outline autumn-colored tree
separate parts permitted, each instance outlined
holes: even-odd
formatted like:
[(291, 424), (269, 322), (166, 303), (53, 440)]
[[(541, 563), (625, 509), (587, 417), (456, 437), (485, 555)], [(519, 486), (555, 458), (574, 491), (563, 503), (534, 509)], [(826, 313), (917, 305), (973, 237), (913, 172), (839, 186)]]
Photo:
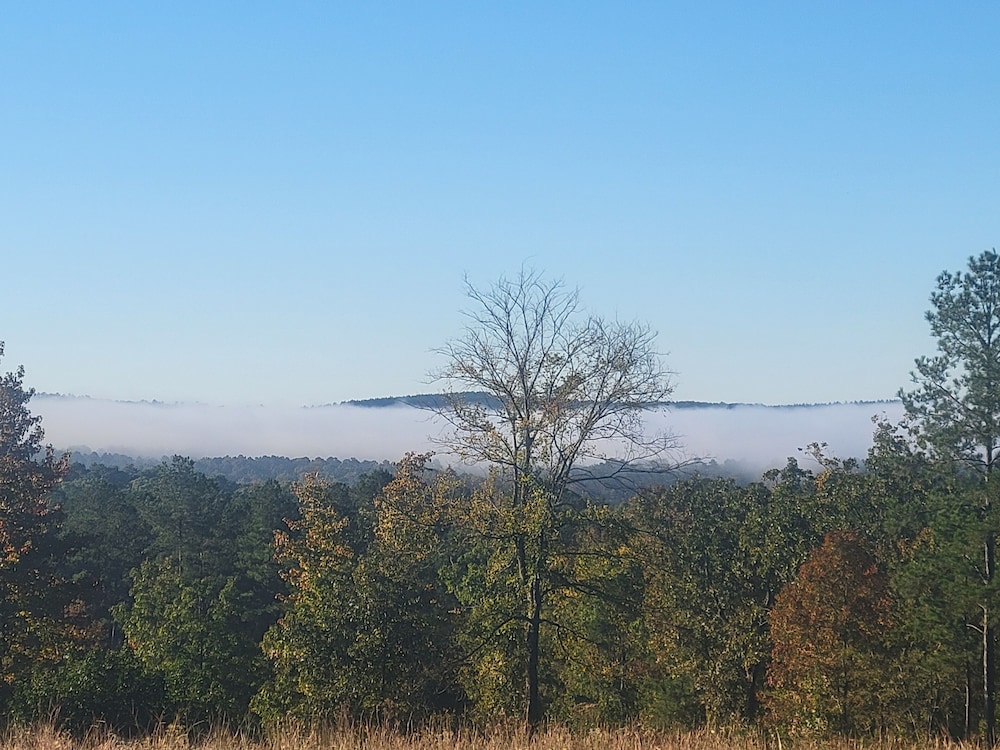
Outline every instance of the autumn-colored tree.
[(831, 731), (849, 734), (880, 729), (880, 696), (886, 680), (887, 632), (892, 626), (892, 605), (888, 577), (855, 530), (829, 532), (799, 570), (797, 578), (780, 592), (770, 615), (773, 658), (769, 674), (771, 720), (793, 732), (825, 733)]
[[(32, 663), (39, 660), (58, 660), (73, 641), (72, 621), (66, 618), (66, 601), (62, 598), (54, 568), (54, 542), (60, 513), (48, 503), (49, 493), (65, 474), (68, 467), (67, 456), (57, 457), (51, 446), (43, 447), (44, 436), (39, 417), (31, 414), (28, 404), (35, 390), (23, 386), (24, 368), (0, 376), (0, 704), (16, 679), (26, 677)], [(0, 341), (0, 357), (4, 346)]]
[(784, 469), (768, 473), (767, 481), (744, 485), (722, 478), (692, 477), (635, 497), (625, 507), (634, 531), (632, 546), (641, 560), (644, 580), (642, 607), (648, 647), (648, 673), (642, 720), (659, 725), (705, 723), (714, 726), (756, 720), (770, 652), (768, 613), (779, 590), (789, 581), (817, 539), (811, 517), (817, 485), (812, 474), (791, 461)]

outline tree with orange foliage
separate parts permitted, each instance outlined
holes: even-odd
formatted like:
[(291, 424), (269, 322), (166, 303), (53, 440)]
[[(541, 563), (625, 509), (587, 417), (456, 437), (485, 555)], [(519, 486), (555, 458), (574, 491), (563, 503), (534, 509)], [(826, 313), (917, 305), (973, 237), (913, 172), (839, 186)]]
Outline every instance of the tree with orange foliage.
[(834, 731), (849, 735), (879, 729), (879, 698), (885, 679), (885, 662), (889, 655), (885, 637), (891, 625), (892, 606), (888, 575), (882, 570), (860, 536), (852, 530), (829, 532), (821, 545), (800, 568), (796, 579), (780, 591), (770, 615), (771, 638), (774, 645), (768, 681), (770, 688), (770, 716), (775, 723), (795, 733), (825, 733)]

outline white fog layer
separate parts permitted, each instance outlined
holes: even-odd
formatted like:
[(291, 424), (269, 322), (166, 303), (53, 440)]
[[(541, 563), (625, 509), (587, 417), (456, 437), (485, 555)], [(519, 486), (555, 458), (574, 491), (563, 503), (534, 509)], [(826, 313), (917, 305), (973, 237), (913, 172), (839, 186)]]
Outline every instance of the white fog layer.
[[(39, 394), (29, 403), (33, 412), (42, 417), (47, 442), (61, 450), (76, 449), (157, 458), (176, 454), (194, 457), (235, 455), (256, 456), (268, 455), (397, 460), (407, 451), (441, 450), (433, 441), (448, 431), (433, 413), (408, 406), (366, 407), (343, 405), (308, 408), (243, 407), (110, 401)], [(769, 407), (753, 405), (680, 407), (648, 413), (646, 421), (649, 434), (667, 431), (675, 436), (684, 456), (736, 461), (760, 468), (783, 465), (788, 457), (801, 455), (799, 450), (814, 442), (827, 442), (830, 455), (863, 457), (872, 443), (873, 416), (883, 414), (895, 423), (903, 415), (900, 402), (874, 403)]]

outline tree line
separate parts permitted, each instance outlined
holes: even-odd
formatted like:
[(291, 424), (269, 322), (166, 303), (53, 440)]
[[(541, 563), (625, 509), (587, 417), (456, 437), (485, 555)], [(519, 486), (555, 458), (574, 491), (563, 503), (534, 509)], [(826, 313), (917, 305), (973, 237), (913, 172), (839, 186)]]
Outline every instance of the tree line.
[[(1000, 256), (987, 251), (961, 272), (941, 274), (927, 315), (939, 352), (916, 360), (912, 390), (900, 390), (908, 415), (903, 424), (876, 423), (872, 450), (863, 462), (829, 455), (816, 443), (805, 458), (746, 482), (694, 474), (608, 502), (586, 488), (665, 468), (675, 444), (669, 435), (645, 435), (641, 410), (670, 396), (671, 382), (647, 326), (595, 318), (582, 310), (576, 292), (529, 271), (481, 290), (469, 285), (468, 329), (442, 349), (444, 398), (437, 408), (453, 429), (446, 446), (453, 456), (489, 469), (485, 477), (432, 465), (429, 455), (406, 455), (391, 472), (378, 468), (346, 484), (313, 474), (295, 482), (255, 481), (240, 484), (205, 474), (183, 457), (148, 468), (73, 465), (46, 447), (21, 367), (0, 380), (0, 712), (7, 722), (54, 715), (81, 729), (98, 720), (135, 732), (175, 717), (189, 726), (220, 721), (260, 726), (343, 718), (403, 723), (444, 716), (478, 723), (559, 721), (575, 727), (637, 723), (658, 728), (760, 726), (791, 735), (941, 735), (994, 742), (997, 580), (994, 574), (997, 527), (992, 472), (1000, 439)], [(492, 394), (492, 399), (465, 400), (469, 392)]]
[[(211, 477), (217, 477), (241, 484), (274, 480), (288, 483), (299, 480), (309, 475), (317, 475), (331, 481), (353, 484), (365, 475), (380, 471), (393, 471), (393, 465), (391, 461), (360, 460), (353, 458), (318, 457), (252, 456), (237, 455), (220, 457), (204, 457), (193, 459), (196, 470)], [(86, 467), (98, 465), (120, 469), (151, 468), (155, 467), (171, 457), (152, 458), (140, 457), (117, 453), (72, 450), (72, 461)]]

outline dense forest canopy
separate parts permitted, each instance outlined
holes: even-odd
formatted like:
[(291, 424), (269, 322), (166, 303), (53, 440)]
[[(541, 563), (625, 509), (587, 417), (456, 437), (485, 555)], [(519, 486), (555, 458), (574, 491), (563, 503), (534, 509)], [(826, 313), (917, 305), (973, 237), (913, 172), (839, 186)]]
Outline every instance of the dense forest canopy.
[[(808, 448), (808, 459), (739, 480), (698, 469), (677, 474), (665, 442), (653, 443), (633, 429), (635, 409), (669, 396), (671, 381), (646, 328), (611, 325), (582, 311), (575, 293), (529, 273), (469, 294), (477, 306), (466, 333), (445, 347), (446, 398), (431, 405), (454, 420), (452, 450), (493, 467), (486, 477), (444, 468), (425, 454), (408, 454), (395, 463), (280, 458), (172, 459), (144, 465), (110, 456), (73, 463), (46, 447), (21, 367), (0, 378), (0, 713), (6, 723), (53, 715), (79, 729), (97, 722), (142, 733), (169, 715), (189, 725), (220, 720), (244, 726), (350, 718), (406, 724), (446, 715), (477, 723), (551, 720), (577, 727), (636, 724), (663, 728), (753, 726), (797, 736), (898, 734), (995, 740), (996, 533), (994, 461), (1000, 438), (1000, 257), (990, 251), (970, 260), (966, 272), (941, 274), (928, 316), (939, 352), (917, 360), (903, 424), (880, 422), (865, 460), (830, 456), (819, 443)], [(601, 452), (609, 439), (631, 440), (634, 451), (615, 464)], [(666, 458), (648, 483), (644, 462)]]

